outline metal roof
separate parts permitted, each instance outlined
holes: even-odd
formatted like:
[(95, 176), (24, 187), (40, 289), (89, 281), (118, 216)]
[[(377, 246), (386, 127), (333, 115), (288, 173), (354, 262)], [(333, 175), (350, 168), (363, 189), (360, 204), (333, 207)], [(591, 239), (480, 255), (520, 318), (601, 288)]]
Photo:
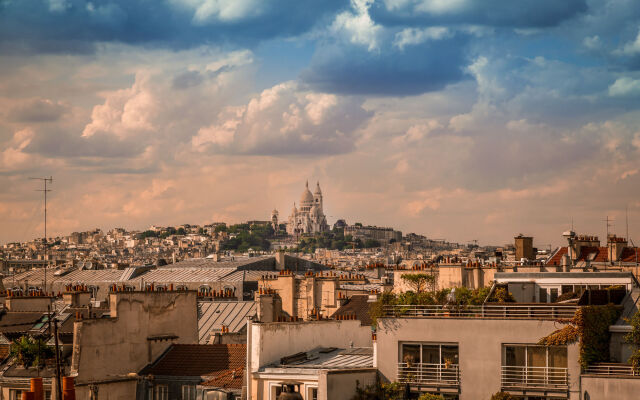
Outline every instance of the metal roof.
[(251, 267), (251, 264), (262, 262), (271, 259), (273, 260), (273, 267), (275, 268), (275, 256), (258, 256), (256, 257), (236, 257), (231, 260), (229, 259), (225, 259), (218, 261), (212, 258), (198, 258), (188, 259), (172, 264), (159, 267), (161, 269), (197, 268), (230, 268)]
[(168, 283), (187, 283), (210, 282), (214, 282), (225, 281), (224, 277), (236, 270), (233, 268), (185, 268), (167, 269), (163, 268), (148, 271), (128, 281), (131, 282), (138, 282), (143, 279), (145, 282)]
[(208, 342), (212, 330), (219, 331), (223, 325), (229, 328), (229, 332), (234, 333), (240, 332), (245, 328), (247, 317), (256, 315), (256, 305), (254, 301), (212, 301), (208, 302), (198, 302), (198, 321), (199, 343), (204, 344)]
[(348, 369), (373, 368), (373, 348), (350, 348), (346, 349), (318, 347), (306, 353), (306, 360), (298, 361), (286, 364), (275, 363), (266, 368), (293, 368), (316, 369)]

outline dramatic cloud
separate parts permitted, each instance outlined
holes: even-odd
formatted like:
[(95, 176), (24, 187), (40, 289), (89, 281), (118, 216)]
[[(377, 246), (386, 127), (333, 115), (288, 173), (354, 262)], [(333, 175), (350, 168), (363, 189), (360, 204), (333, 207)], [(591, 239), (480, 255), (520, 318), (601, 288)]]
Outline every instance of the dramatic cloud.
[(402, 23), (417, 24), (430, 24), (455, 23), (523, 27), (549, 27), (571, 18), (587, 10), (587, 0), (568, 0), (564, 1), (546, 0), (523, 0), (516, 2), (505, 0), (486, 0), (482, 1), (464, 0), (384, 0), (371, 10), (374, 20), (386, 24), (398, 24)]
[(198, 151), (208, 151), (238, 154), (259, 154), (280, 155), (301, 154), (310, 155), (333, 154), (353, 151), (356, 138), (353, 132), (371, 115), (360, 106), (361, 101), (351, 98), (344, 98), (331, 94), (317, 93), (301, 90), (295, 82), (287, 82), (265, 90), (258, 96), (252, 98), (246, 106), (227, 108), (220, 113), (217, 122), (209, 126), (201, 128), (192, 141), (193, 147)]
[(18, 51), (54, 53), (58, 52), (71, 53), (94, 51), (93, 43), (109, 41), (136, 44), (154, 44), (179, 48), (191, 47), (209, 43), (251, 44), (277, 37), (285, 37), (302, 34), (312, 28), (316, 23), (341, 7), (342, 2), (333, 0), (306, 3), (290, 0), (277, 0), (266, 2), (251, 0), (169, 0), (150, 3), (140, 0), (112, 0), (105, 2), (81, 0), (25, 0), (0, 2), (0, 47), (7, 51)]

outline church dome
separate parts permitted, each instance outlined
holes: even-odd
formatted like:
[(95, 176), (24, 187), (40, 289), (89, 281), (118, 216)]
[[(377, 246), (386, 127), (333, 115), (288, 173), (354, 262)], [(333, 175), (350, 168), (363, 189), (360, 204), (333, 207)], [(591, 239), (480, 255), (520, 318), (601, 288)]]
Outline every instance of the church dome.
[(319, 181), (318, 180), (317, 184), (314, 194), (317, 195), (321, 195), (322, 193), (319, 185)]
[(307, 204), (311, 204), (315, 201), (314, 200), (312, 193), (309, 191), (308, 186), (308, 182), (306, 186), (306, 187), (301, 196), (300, 202), (301, 206)]

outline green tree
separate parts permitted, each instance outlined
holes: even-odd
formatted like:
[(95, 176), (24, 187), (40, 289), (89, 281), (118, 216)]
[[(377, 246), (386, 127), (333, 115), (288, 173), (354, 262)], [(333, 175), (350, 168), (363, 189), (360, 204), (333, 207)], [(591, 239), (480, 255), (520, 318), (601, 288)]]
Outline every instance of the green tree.
[(631, 331), (624, 336), (625, 342), (631, 344), (633, 347), (633, 351), (628, 361), (632, 366), (636, 372), (640, 372), (640, 312), (636, 312), (632, 318), (627, 321), (631, 327)]
[(424, 393), (417, 399), (420, 400), (445, 400), (445, 399), (442, 395), (438, 395), (429, 393)]
[(10, 345), (10, 355), (15, 358), (17, 362), (25, 368), (41, 366), (45, 365), (45, 360), (52, 358), (55, 354), (52, 348), (47, 345), (45, 340), (39, 338), (37, 339), (27, 336), (23, 336)]
[(419, 273), (415, 274), (402, 274), (401, 277), (416, 293), (421, 293), (434, 286), (435, 282), (435, 275), (431, 274), (423, 273)]
[(491, 396), (490, 400), (517, 400), (512, 395), (506, 392), (497, 392)]
[(366, 248), (373, 248), (380, 247), (381, 245), (381, 244), (378, 240), (372, 239), (367, 239), (366, 241), (365, 239), (364, 246)]

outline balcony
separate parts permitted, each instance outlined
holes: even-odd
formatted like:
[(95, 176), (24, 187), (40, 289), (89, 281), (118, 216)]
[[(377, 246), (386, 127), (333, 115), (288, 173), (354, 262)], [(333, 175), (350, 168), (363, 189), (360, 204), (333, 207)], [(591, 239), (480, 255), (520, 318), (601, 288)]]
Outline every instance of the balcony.
[(510, 391), (561, 391), (566, 392), (568, 389), (568, 368), (548, 367), (512, 366), (502, 366), (502, 371), (501, 380), (503, 390)]
[(414, 386), (425, 387), (444, 387), (457, 388), (460, 384), (460, 375), (459, 366), (455, 364), (403, 363), (398, 363), (398, 372), (397, 381), (403, 383), (407, 383)]
[(602, 375), (611, 376), (632, 376), (640, 379), (640, 373), (634, 370), (633, 366), (628, 364), (616, 363), (599, 363), (597, 364), (589, 365), (584, 372), (586, 374)]
[(579, 307), (575, 305), (549, 304), (542, 303), (530, 304), (522, 304), (512, 303), (510, 304), (486, 304), (477, 306), (435, 305), (387, 305), (383, 306), (383, 317), (390, 317), (413, 318), (440, 318), (503, 319), (528, 319), (555, 320), (565, 318), (572, 318)]

